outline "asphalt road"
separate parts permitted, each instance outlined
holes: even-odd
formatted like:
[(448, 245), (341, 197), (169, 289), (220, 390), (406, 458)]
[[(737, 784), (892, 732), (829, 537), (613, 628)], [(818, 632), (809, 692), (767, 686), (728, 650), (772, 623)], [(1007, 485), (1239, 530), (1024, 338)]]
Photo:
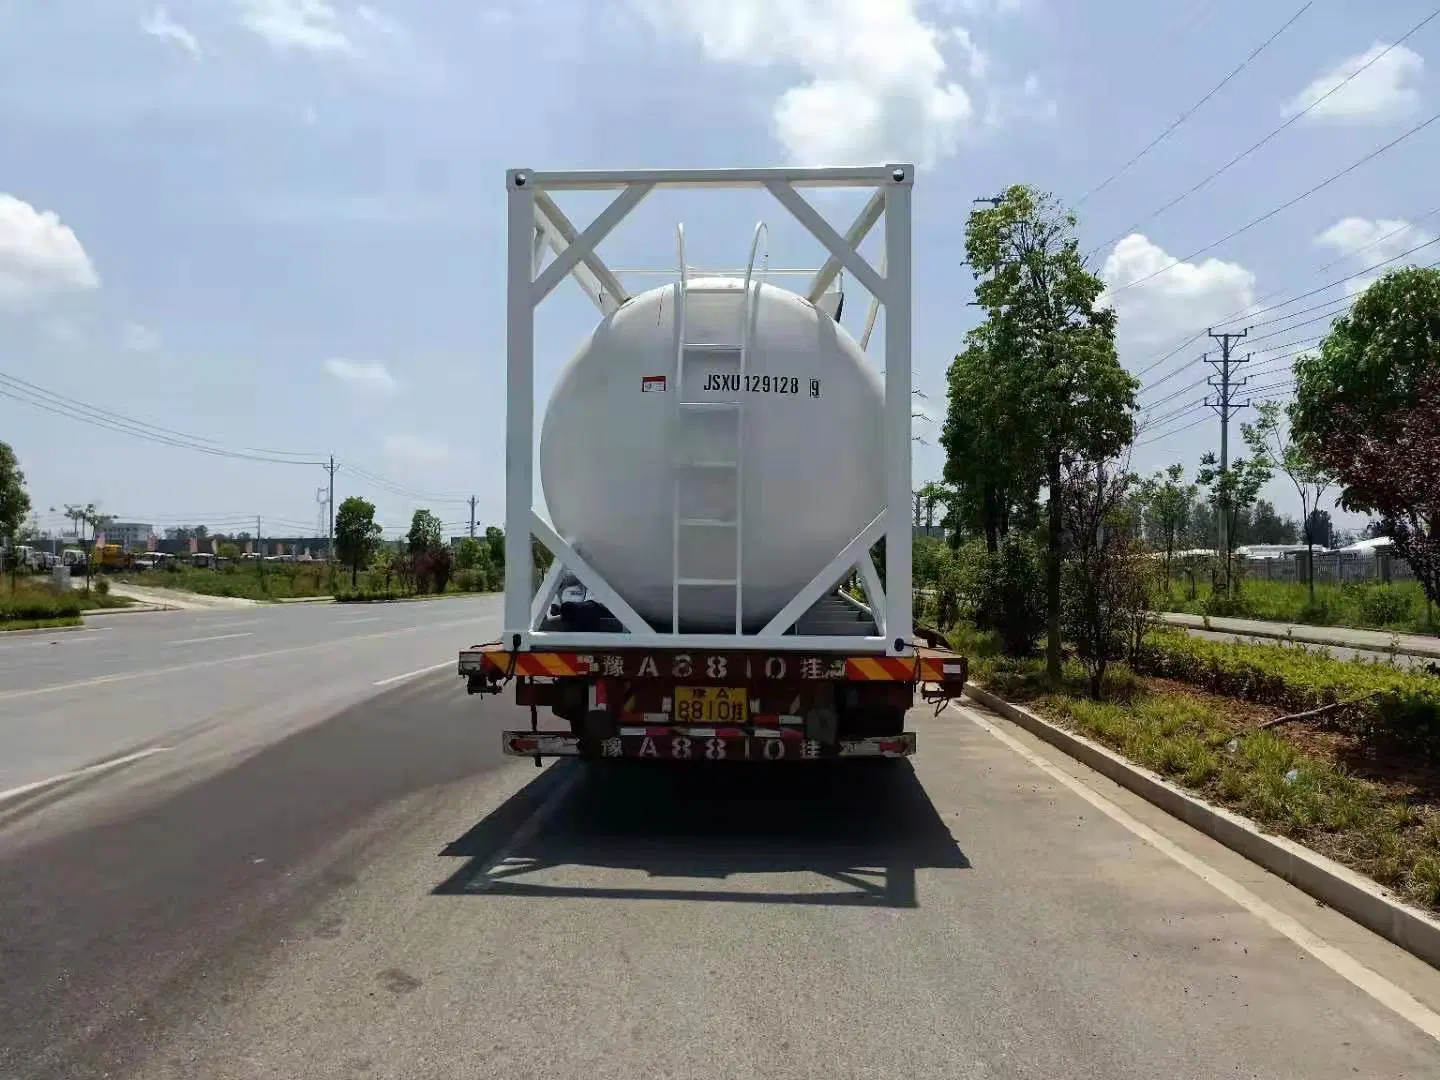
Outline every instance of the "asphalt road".
[(252, 736), (263, 739), (286, 726), (373, 694), (375, 682), (440, 662), (463, 646), (494, 637), (499, 631), (499, 598), (463, 598), (373, 605), (301, 604), (206, 612), (118, 613), (88, 617), (85, 630), (0, 634), (0, 793), (136, 750), (164, 746), (187, 733), (220, 724), (232, 738)]
[[(914, 765), (722, 770), (536, 768), (498, 755), (498, 731), (525, 718), (503, 700), (470, 698), (448, 670), (376, 686), (379, 680), (452, 658), (465, 627), (446, 627), (448, 602), (385, 610), (397, 630), (420, 618), (432, 628), (362, 641), (392, 624), (340, 624), (353, 609), (265, 610), (267, 638), (290, 643), (291, 658), (238, 659), (261, 646), (236, 644), (223, 663), (90, 686), (111, 711), (116, 746), (136, 744), (132, 698), (143, 695), (172, 748), (0, 817), (0, 1078), (253, 1079), (260, 1078), (836, 1078), (1143, 1080), (1415, 1078), (1440, 1076), (1440, 975), (1000, 721), (963, 709), (911, 714), (922, 750)], [(115, 619), (152, 650), (205, 634), (136, 614)], [(70, 688), (0, 700), (7, 732), (30, 703), (72, 699)], [(206, 725), (178, 718), (209, 693)], [(129, 671), (96, 653), (93, 679)], [(1, 680), (25, 665), (7, 654)]]

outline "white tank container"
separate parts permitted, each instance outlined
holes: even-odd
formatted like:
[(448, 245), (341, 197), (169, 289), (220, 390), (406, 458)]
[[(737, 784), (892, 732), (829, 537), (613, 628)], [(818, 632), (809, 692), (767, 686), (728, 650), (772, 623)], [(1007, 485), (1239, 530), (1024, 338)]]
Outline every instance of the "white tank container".
[[(679, 479), (681, 519), (707, 522), (680, 528), (680, 576), (711, 581), (734, 578), (739, 535), (744, 625), (748, 632), (761, 628), (884, 507), (883, 383), (855, 341), (830, 317), (790, 290), (752, 283), (752, 323), (745, 386), (736, 391), (737, 349), (687, 349), (684, 387), (675, 387), (678, 285), (658, 288), (635, 297), (597, 327), (559, 376), (541, 427), (540, 468), (544, 497), (556, 530), (658, 631), (670, 627), (674, 565), (674, 496)], [(686, 294), (685, 342), (715, 346), (739, 345), (744, 311), (744, 283), (737, 279), (691, 279)], [(682, 586), (680, 600), (680, 628), (688, 632), (730, 632), (735, 624), (734, 586)], [(717, 403), (742, 400), (743, 444), (737, 441), (738, 412)], [(705, 408), (682, 407), (681, 403), (710, 402)]]

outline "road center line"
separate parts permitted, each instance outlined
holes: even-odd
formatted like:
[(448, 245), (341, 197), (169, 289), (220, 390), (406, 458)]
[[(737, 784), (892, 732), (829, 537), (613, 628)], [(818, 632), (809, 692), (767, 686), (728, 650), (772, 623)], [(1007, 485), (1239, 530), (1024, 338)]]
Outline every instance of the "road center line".
[[(197, 661), (140, 671), (126, 672), (17, 691), (0, 692), (0, 702), (33, 697), (101, 685), (105, 685), (185, 671), (246, 662), (276, 656), (290, 656), (348, 645), (367, 640), (377, 640), (416, 632), (421, 629), (432, 630), (463, 626), (475, 627), (480, 620), (467, 618), (427, 625), (353, 636), (288, 648), (271, 649), (260, 652)], [(460, 648), (456, 647), (457, 663)]]
[(165, 643), (167, 647), (179, 646), (234, 639), (253, 636), (253, 632), (245, 632), (214, 635), (179, 640)]
[(404, 673), (388, 677), (374, 682), (374, 686), (385, 686), (418, 676), (434, 672), (449, 667), (458, 667), (458, 661), (447, 660), (443, 662), (431, 665)]
[(964, 716), (1091, 805), (1309, 953), (1320, 962), (1433, 1039), (1440, 1041), (1440, 1015), (1399, 987), (1213, 867), (1166, 838), (1020, 742), (986, 718), (965, 707), (955, 707)]
[(28, 794), (72, 780), (105, 772), (166, 751), (170, 748), (161, 746), (149, 748), (75, 770), (59, 774), (42, 780), (36, 781), (0, 792), (0, 804)]
[(380, 621), (382, 617), (378, 616), (364, 616), (366, 617), (352, 618), (338, 621), (333, 625), (350, 625)]

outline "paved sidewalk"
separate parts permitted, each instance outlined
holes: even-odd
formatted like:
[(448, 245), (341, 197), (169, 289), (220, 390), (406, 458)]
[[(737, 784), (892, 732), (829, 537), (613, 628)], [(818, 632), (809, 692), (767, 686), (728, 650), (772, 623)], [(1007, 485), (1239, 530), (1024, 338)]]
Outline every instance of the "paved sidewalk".
[(1304, 625), (1238, 618), (1206, 617), (1198, 615), (1168, 612), (1160, 614), (1161, 620), (1175, 626), (1241, 635), (1294, 641), (1309, 644), (1384, 652), (1396, 651), (1403, 654), (1440, 659), (1440, 637), (1410, 634), (1395, 634), (1387, 631)]

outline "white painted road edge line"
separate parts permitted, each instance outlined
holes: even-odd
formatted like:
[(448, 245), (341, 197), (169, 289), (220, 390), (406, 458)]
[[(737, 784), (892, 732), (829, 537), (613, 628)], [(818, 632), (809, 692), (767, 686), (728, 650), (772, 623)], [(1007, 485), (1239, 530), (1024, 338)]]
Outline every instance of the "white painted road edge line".
[(1329, 943), (1234, 880), (1189, 853), (1020, 742), (988, 720), (965, 707), (955, 707), (968, 719), (1123, 827), (1254, 915), (1352, 984), (1432, 1038), (1440, 1042), (1440, 1015), (1388, 980)]
[(82, 768), (23, 785), (0, 792), (0, 804), (25, 795), (75, 779), (102, 773), (169, 750), (171, 748), (162, 746), (149, 748)]
[(165, 643), (167, 647), (196, 644), (255, 636), (252, 631), (214, 635), (177, 640)]
[(455, 666), (458, 671), (458, 650), (457, 653), (457, 660), (449, 660), (375, 681), (372, 685), (379, 686), (387, 686), (408, 679), (440, 670), (444, 668)]

